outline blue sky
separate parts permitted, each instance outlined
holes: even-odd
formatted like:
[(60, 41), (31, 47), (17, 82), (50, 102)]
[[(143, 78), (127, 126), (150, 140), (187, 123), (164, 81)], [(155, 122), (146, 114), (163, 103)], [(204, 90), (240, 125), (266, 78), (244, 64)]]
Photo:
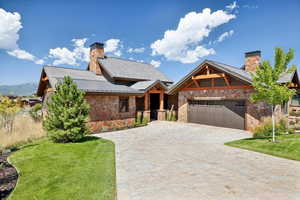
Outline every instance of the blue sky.
[(43, 64), (80, 68), (86, 68), (87, 62), (88, 45), (96, 41), (105, 42), (107, 55), (151, 63), (155, 65), (170, 78), (177, 81), (205, 59), (212, 59), (239, 67), (244, 63), (244, 52), (255, 50), (262, 50), (262, 59), (273, 60), (274, 47), (279, 46), (285, 49), (291, 48), (295, 49), (295, 57), (292, 63), (300, 67), (300, 0), (282, 0), (241, 0), (233, 1), (189, 0), (155, 1), (66, 1), (0, 0), (0, 85), (7, 84), (15, 84), (38, 81)]

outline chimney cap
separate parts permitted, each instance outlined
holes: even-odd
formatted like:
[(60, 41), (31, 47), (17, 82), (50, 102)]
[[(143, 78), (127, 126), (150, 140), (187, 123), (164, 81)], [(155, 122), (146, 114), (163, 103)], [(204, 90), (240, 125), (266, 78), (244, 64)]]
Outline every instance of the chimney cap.
[(97, 49), (103, 49), (104, 47), (104, 43), (96, 42), (94, 42), (94, 43), (90, 45), (90, 50)]
[(257, 51), (253, 51), (247, 52), (245, 53), (245, 57), (257, 56), (261, 56), (261, 51), (259, 50), (255, 50)]

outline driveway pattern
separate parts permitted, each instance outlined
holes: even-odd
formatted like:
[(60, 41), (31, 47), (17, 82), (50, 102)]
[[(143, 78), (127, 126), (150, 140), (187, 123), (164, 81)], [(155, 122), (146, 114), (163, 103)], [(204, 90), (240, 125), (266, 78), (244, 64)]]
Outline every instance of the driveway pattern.
[(231, 147), (224, 145), (224, 142), (250, 137), (250, 133), (245, 131), (194, 124), (159, 121), (154, 121), (149, 126), (120, 131), (97, 134), (99, 136), (114, 141), (116, 145), (116, 165), (118, 200), (178, 200), (234, 200), (239, 199), (248, 200), (264, 200), (268, 199), (293, 200), (300, 199), (300, 162), (285, 159), (254, 152)]

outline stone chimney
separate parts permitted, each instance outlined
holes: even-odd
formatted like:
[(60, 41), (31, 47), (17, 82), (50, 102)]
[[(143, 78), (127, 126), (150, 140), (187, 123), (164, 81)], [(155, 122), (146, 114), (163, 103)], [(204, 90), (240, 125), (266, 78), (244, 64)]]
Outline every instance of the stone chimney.
[(90, 45), (90, 61), (88, 69), (98, 75), (102, 74), (101, 69), (97, 60), (97, 58), (104, 58), (104, 44), (102, 43), (96, 42)]
[(246, 52), (245, 55), (245, 71), (251, 72), (255, 72), (260, 63), (261, 53), (261, 51), (252, 51), (250, 52)]

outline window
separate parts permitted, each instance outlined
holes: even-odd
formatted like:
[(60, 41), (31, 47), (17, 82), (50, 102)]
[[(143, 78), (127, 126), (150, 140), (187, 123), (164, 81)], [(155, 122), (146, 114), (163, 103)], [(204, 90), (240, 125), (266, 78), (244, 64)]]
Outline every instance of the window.
[(129, 112), (129, 97), (119, 97), (119, 112)]
[(291, 105), (296, 106), (300, 106), (300, 95), (299, 94), (295, 94), (292, 98), (291, 103)]
[(281, 110), (283, 114), (288, 114), (288, 101), (285, 101), (281, 106)]

